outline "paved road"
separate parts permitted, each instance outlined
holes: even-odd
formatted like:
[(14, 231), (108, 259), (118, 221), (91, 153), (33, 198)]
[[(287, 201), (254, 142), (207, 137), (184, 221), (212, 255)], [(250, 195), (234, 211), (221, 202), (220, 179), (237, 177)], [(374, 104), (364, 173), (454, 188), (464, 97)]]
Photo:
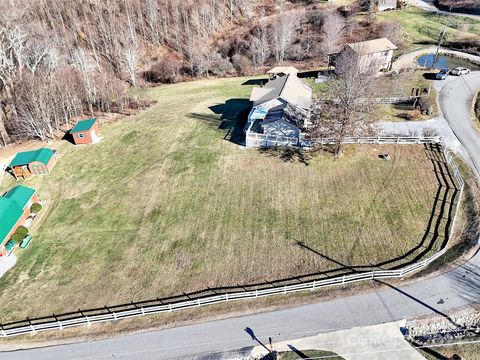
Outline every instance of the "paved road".
[[(395, 288), (308, 305), (294, 308), (158, 331), (129, 335), (98, 341), (12, 352), (0, 352), (0, 359), (41, 360), (53, 359), (72, 360), (88, 359), (153, 360), (179, 358), (192, 358), (196, 355), (240, 349), (246, 354), (256, 344), (243, 329), (250, 327), (259, 339), (266, 342), (269, 336), (278, 341), (311, 336), (321, 332), (326, 332), (413, 318), (434, 313), (442, 315), (450, 309), (467, 305), (480, 300), (480, 254), (464, 265), (443, 275), (427, 280)], [(480, 90), (480, 72), (447, 82), (440, 94), (441, 106), (450, 124), (462, 143), (468, 151), (475, 165), (480, 169), (480, 138), (470, 127), (470, 107), (473, 90)]]
[(451, 128), (469, 154), (473, 163), (480, 175), (480, 137), (477, 132), (473, 129), (471, 119), (471, 107), (473, 96), (480, 91), (480, 72), (476, 72), (466, 76), (462, 76), (452, 81), (447, 82), (440, 92), (440, 103), (442, 111)]

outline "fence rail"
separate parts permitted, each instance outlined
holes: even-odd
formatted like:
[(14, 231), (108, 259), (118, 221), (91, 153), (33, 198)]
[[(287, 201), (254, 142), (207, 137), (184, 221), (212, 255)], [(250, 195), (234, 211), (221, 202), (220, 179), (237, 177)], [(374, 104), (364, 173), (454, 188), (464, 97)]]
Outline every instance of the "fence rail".
[(444, 254), (448, 246), (455, 227), (458, 211), (462, 198), (465, 183), (451, 153), (444, 145), (439, 138), (418, 137), (414, 138), (407, 137), (401, 138), (382, 138), (351, 138), (352, 143), (371, 143), (372, 139), (376, 139), (377, 143), (386, 143), (382, 141), (393, 141), (387, 143), (433, 143), (442, 145), (444, 158), (451, 169), (456, 182), (455, 186), (460, 193), (455, 209), (452, 225), (448, 233), (447, 242), (443, 248), (431, 257), (400, 269), (390, 270), (375, 270), (367, 272), (357, 272), (325, 279), (309, 281), (290, 285), (276, 286), (270, 288), (233, 292), (226, 292), (210, 296), (204, 296), (181, 301), (173, 301), (166, 303), (159, 299), (109, 307), (93, 309), (57, 315), (48, 316), (41, 318), (23, 320), (0, 325), (0, 337), (6, 337), (52, 330), (60, 330), (72, 327), (122, 319), (174, 311), (245, 299), (252, 299), (280, 294), (284, 294), (308, 290), (312, 291), (321, 288), (332, 286), (348, 284), (361, 281), (397, 278), (401, 278), (424, 268)]
[[(326, 138), (308, 139), (302, 133), (298, 138), (290, 137), (267, 135), (248, 131), (246, 135), (246, 147), (267, 147), (286, 146), (290, 145), (295, 146), (310, 147), (316, 144), (326, 145), (330, 144), (334, 144), (338, 141), (332, 138)], [(420, 144), (437, 143), (441, 141), (440, 137), (414, 136), (378, 136), (374, 137), (349, 137), (344, 139), (343, 143), (348, 144)]]

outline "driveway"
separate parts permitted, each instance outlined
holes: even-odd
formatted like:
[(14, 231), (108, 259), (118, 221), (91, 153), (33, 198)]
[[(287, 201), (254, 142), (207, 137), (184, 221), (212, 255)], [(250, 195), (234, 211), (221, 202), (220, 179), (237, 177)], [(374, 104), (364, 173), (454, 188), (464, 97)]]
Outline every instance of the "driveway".
[[(311, 337), (276, 343), (273, 344), (273, 350), (280, 352), (292, 351), (294, 349), (301, 352), (307, 350), (324, 350), (333, 352), (339, 355), (346, 360), (383, 360), (387, 358), (390, 360), (421, 360), (425, 358), (418, 353), (405, 339), (400, 330), (400, 328), (405, 326), (405, 320), (391, 323), (369, 326), (337, 331), (318, 335)], [(269, 353), (266, 349), (259, 345), (252, 352), (253, 357), (258, 358)]]
[[(392, 66), (392, 70), (396, 71), (400, 71), (402, 69), (410, 69), (421, 68), (421, 66), (415, 62), (415, 59), (420, 56), (426, 54), (435, 53), (437, 49), (436, 47), (427, 47), (422, 49), (406, 53), (402, 55), (396, 59)], [(447, 54), (451, 55), (468, 60), (472, 62), (480, 64), (480, 56), (473, 55), (458, 51), (441, 48), (438, 54)]]

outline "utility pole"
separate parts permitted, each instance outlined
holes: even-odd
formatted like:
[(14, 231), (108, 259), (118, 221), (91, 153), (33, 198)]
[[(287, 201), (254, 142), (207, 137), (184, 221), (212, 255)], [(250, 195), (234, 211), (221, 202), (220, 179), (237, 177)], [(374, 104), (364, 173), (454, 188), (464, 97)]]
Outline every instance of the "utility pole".
[(446, 34), (446, 27), (445, 25), (440, 35), (440, 37), (436, 52), (434, 60), (432, 66), (432, 68), (435, 68), (435, 65), (438, 59), (438, 57), (441, 45), (443, 41)]

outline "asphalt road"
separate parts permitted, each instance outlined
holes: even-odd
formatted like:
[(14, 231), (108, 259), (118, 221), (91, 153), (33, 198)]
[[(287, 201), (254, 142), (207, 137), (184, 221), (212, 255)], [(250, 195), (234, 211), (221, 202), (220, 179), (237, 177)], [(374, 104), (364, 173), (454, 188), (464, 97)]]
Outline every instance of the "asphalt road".
[[(366, 294), (354, 296), (283, 310), (216, 321), (165, 330), (121, 336), (104, 340), (10, 352), (0, 353), (0, 359), (41, 360), (61, 359), (63, 360), (84, 359), (152, 360), (179, 358), (193, 358), (197, 355), (241, 349), (246, 355), (252, 346), (258, 344), (243, 330), (247, 327), (251, 328), (260, 340), (266, 342), (270, 336), (275, 341), (286, 340), (314, 335), (318, 333), (407, 319), (434, 313), (445, 317), (448, 310), (480, 301), (480, 254), (464, 265), (445, 274), (426, 280), (396, 288), (391, 288)], [(480, 168), (480, 137), (472, 129), (470, 115), (472, 93), (480, 90), (480, 72), (447, 82), (440, 94), (441, 107), (454, 132), (467, 150), (477, 168)]]
[(455, 134), (469, 154), (471, 159), (479, 174), (480, 174), (480, 136), (473, 128), (471, 120), (471, 106), (474, 95), (480, 91), (480, 72), (476, 72), (468, 75), (459, 77), (452, 81), (448, 81), (442, 89), (440, 93), (440, 103), (443, 114), (448, 123)]

